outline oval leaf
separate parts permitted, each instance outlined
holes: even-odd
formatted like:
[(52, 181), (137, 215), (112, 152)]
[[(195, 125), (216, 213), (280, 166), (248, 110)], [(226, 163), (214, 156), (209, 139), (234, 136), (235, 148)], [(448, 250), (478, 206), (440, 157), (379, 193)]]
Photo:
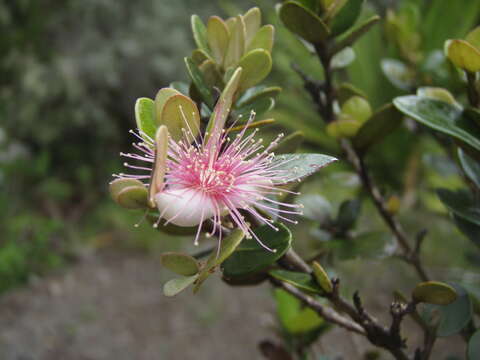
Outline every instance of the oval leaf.
[(347, 47), (352, 45), (374, 25), (379, 22), (381, 18), (375, 15), (370, 18), (364, 21), (360, 24), (352, 29), (347, 33), (343, 35), (339, 38), (337, 42), (334, 46), (333, 53), (336, 53)]
[(253, 103), (262, 98), (275, 98), (283, 90), (279, 87), (268, 87), (261, 85), (260, 86), (252, 87), (246, 90), (237, 102), (236, 106), (241, 107), (247, 104)]
[(276, 269), (269, 272), (272, 277), (290, 284), (302, 290), (314, 293), (318, 293), (323, 294), (324, 292), (321, 287), (317, 284), (310, 274), (285, 270)]
[(276, 156), (273, 161), (272, 165), (277, 170), (281, 170), (285, 179), (284, 183), (298, 181), (316, 172), (322, 168), (338, 160), (337, 159), (328, 155), (318, 154), (303, 154), (285, 154)]
[(248, 10), (243, 17), (245, 25), (245, 31), (246, 29), (245, 35), (246, 35), (245, 39), (245, 43), (248, 45), (259, 31), (261, 23), (261, 11), (257, 6)]
[(166, 252), (161, 255), (161, 263), (164, 267), (177, 274), (185, 276), (192, 276), (198, 273), (199, 269), (198, 262), (191, 256), (186, 254), (174, 252)]
[(408, 91), (414, 87), (415, 83), (415, 74), (402, 62), (398, 60), (392, 59), (381, 59), (381, 67), (382, 71), (390, 82), (399, 89)]
[(256, 49), (251, 51), (241, 58), (239, 62), (239, 65), (243, 70), (240, 82), (240, 90), (241, 92), (255, 85), (261, 81), (270, 73), (272, 66), (272, 59), (270, 54), (268, 51), (261, 49)]
[(304, 39), (312, 43), (318, 43), (323, 41), (329, 36), (329, 30), (326, 24), (313, 12), (305, 7), (294, 1), (288, 1), (281, 5), (279, 12), (280, 18), (287, 28), (294, 33), (300, 36)]
[(128, 209), (143, 209), (148, 207), (148, 191), (146, 187), (142, 185), (143, 186), (129, 186), (122, 189), (118, 194), (116, 198), (116, 202), (121, 206)]
[(213, 108), (214, 102), (213, 95), (210, 89), (207, 85), (204, 78), (202, 73), (192, 59), (187, 57), (185, 59), (184, 58), (188, 73), (196, 89), (199, 93), (203, 101), (211, 108)]
[(224, 63), (224, 68), (226, 69), (230, 67), (236, 67), (239, 60), (245, 52), (246, 46), (245, 47), (246, 28), (245, 23), (242, 16), (240, 15), (234, 18), (235, 20), (232, 26), (229, 42), (226, 53)]
[(458, 151), (458, 156), (462, 167), (464, 171), (467, 176), (476, 186), (476, 187), (480, 189), (480, 163), (466, 154), (463, 150), (459, 148)]
[(137, 128), (141, 132), (141, 136), (146, 140), (149, 139), (143, 135), (146, 134), (151, 140), (155, 138), (156, 129), (155, 114), (155, 104), (153, 100), (148, 98), (138, 98), (135, 104), (135, 116)]
[(263, 270), (283, 256), (290, 246), (292, 237), (289, 229), (279, 222), (274, 224), (280, 231), (276, 231), (267, 225), (260, 226), (254, 230), (255, 233), (264, 245), (275, 251), (271, 252), (267, 250), (259, 244), (257, 240), (253, 238), (244, 240), (234, 253), (223, 263), (222, 268), (224, 277), (231, 278), (243, 276)]
[(331, 61), (331, 65), (332, 69), (339, 69), (344, 68), (351, 64), (355, 59), (356, 56), (354, 51), (351, 47), (347, 47), (342, 50), (334, 55)]
[(299, 131), (297, 131), (293, 133), (284, 138), (274, 149), (275, 154), (282, 154), (295, 153), (301, 145), (303, 142), (305, 138), (303, 132)]
[(480, 71), (480, 51), (469, 43), (463, 40), (457, 40), (448, 40), (445, 44), (445, 51), (446, 55), (452, 62), (456, 66), (462, 69), (473, 73), (474, 72)]
[(176, 142), (184, 136), (182, 130), (183, 128), (192, 135), (191, 141), (196, 137), (199, 131), (200, 121), (200, 115), (196, 105), (189, 97), (179, 94), (177, 94), (168, 98), (163, 107), (160, 117), (160, 125), (166, 125), (170, 135)]
[(247, 53), (255, 49), (262, 49), (268, 51), (266, 52), (271, 52), (273, 47), (274, 37), (274, 27), (271, 25), (265, 25), (259, 30), (251, 40), (247, 47), (246, 51)]
[(323, 290), (327, 293), (331, 293), (333, 290), (333, 285), (328, 275), (321, 265), (317, 262), (313, 262), (312, 266), (315, 278), (317, 282)]
[(417, 284), (412, 293), (412, 298), (417, 302), (421, 302), (439, 305), (446, 305), (450, 304), (456, 300), (457, 296), (456, 292), (454, 288), (447, 284), (435, 281), (430, 281)]
[(194, 276), (178, 278), (173, 279), (164, 284), (163, 291), (164, 295), (169, 297), (177, 295), (179, 293), (185, 289), (190, 285), (197, 279), (198, 275), (194, 275)]
[(441, 101), (415, 96), (402, 96), (394, 99), (394, 104), (400, 111), (416, 120), (433, 129), (451, 136), (480, 151), (480, 129), (467, 118), (464, 115), (461, 109)]
[[(155, 99), (155, 122), (156, 126), (164, 125), (163, 124), (161, 119), (161, 115), (166, 102), (170, 97), (180, 94), (181, 93), (177, 90), (173, 88), (161, 88), (157, 93)], [(155, 134), (152, 138), (153, 139), (155, 138)]]
[(331, 31), (333, 35), (338, 35), (344, 32), (354, 25), (360, 14), (362, 9), (363, 0), (347, 0), (345, 4), (338, 12), (334, 17), (332, 23), (331, 27)]
[(198, 15), (192, 15), (191, 20), (191, 25), (194, 38), (195, 42), (198, 47), (199, 48), (204, 51), (208, 54), (209, 52), (207, 37), (207, 30), (204, 24)]
[(140, 187), (144, 186), (144, 184), (140, 181), (136, 179), (120, 178), (113, 180), (109, 185), (109, 189), (111, 197), (116, 201), (120, 192), (125, 188), (133, 186)]
[(223, 64), (223, 61), (227, 50), (230, 34), (227, 26), (221, 18), (217, 16), (213, 16), (208, 19), (207, 25), (207, 33), (208, 43), (215, 61), (219, 64)]

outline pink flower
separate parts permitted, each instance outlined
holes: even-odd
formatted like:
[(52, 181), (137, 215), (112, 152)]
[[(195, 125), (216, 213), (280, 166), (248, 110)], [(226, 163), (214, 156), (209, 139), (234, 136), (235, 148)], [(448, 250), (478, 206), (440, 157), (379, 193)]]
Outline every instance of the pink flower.
[[(253, 237), (266, 248), (251, 229), (246, 216), (247, 214), (258, 222), (268, 225), (277, 230), (271, 218), (279, 218), (290, 222), (297, 223), (284, 215), (302, 214), (298, 209), (301, 205), (283, 203), (275, 200), (275, 196), (288, 190), (278, 189), (278, 185), (286, 183), (288, 172), (280, 169), (285, 161), (275, 161), (275, 155), (271, 151), (278, 143), (283, 134), (265, 148), (262, 144), (262, 139), (255, 139), (258, 128), (247, 135), (245, 128), (231, 139), (225, 130), (214, 129), (208, 138), (194, 139), (191, 130), (185, 130), (181, 140), (175, 141), (169, 136), (166, 126), (161, 126), (157, 132), (155, 140), (143, 134), (135, 134), (141, 141), (133, 144), (140, 154), (120, 154), (125, 157), (146, 162), (149, 166), (137, 166), (125, 163), (126, 167), (149, 172), (138, 175), (120, 174), (116, 177), (138, 179), (149, 183), (152, 205), (156, 206), (160, 213), (156, 227), (163, 218), (166, 224), (170, 223), (180, 226), (199, 226), (195, 240), (197, 245), (202, 224), (208, 220), (213, 222), (213, 230), (207, 235), (220, 234), (221, 221), (224, 216), (228, 215), (236, 226), (245, 232), (247, 237)], [(249, 121), (253, 120), (253, 114)]]

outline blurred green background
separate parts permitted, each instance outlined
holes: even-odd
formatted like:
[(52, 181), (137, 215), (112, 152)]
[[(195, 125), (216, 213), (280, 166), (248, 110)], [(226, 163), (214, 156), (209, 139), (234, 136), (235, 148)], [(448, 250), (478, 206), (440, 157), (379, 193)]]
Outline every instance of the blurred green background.
[[(32, 279), (76, 262), (87, 252), (105, 247), (119, 247), (156, 253), (165, 248), (192, 247), (190, 238), (180, 242), (160, 234), (145, 224), (137, 229), (133, 226), (143, 214), (118, 208), (108, 197), (108, 184), (112, 174), (121, 171), (122, 163), (118, 153), (129, 149), (132, 138), (128, 132), (134, 125), (133, 105), (137, 97), (153, 97), (157, 90), (175, 80), (188, 80), (182, 59), (194, 48), (190, 28), (190, 14), (197, 13), (204, 19), (211, 15), (233, 15), (256, 4), (264, 10), (264, 21), (276, 25), (276, 43), (273, 54), (274, 70), (266, 83), (283, 86), (284, 91), (271, 114), (277, 121), (270, 132), (302, 130), (306, 133), (305, 149), (334, 154), (339, 150), (335, 142), (327, 137), (298, 75), (290, 69), (293, 60), (314, 78), (321, 78), (321, 68), (299, 40), (294, 37), (279, 23), (270, 0), (201, 2), (193, 0), (162, 1), (156, 0), (131, 1), (127, 0), (0, 0), (0, 294)], [(428, 266), (439, 269), (452, 262), (461, 272), (471, 267), (478, 258), (472, 244), (463, 238), (449, 221), (433, 190), (437, 186), (453, 188), (461, 186), (461, 178), (440, 147), (432, 138), (424, 137), (420, 140), (404, 126), (374, 150), (374, 156), (368, 159), (387, 194), (402, 196), (405, 206), (400, 215), (411, 231), (430, 225), (430, 240), (426, 245)], [(389, 40), (381, 22), (355, 46), (356, 58), (350, 67), (338, 74), (339, 79), (347, 79), (365, 91), (375, 108), (399, 95), (408, 93), (394, 87), (382, 73), (380, 63), (383, 58), (402, 58), (401, 50)], [(442, 48), (444, 39), (464, 36), (480, 19), (478, 5), (466, 14), (463, 6), (475, 1), (463, 0), (451, 8), (450, 16), (438, 17), (444, 9), (439, 5), (435, 13), (422, 13), (412, 17), (410, 25), (418, 28), (421, 49), (425, 55)], [(358, 182), (344, 164), (338, 164), (306, 184), (304, 192), (321, 193), (335, 206), (359, 193)], [(386, 9), (420, 3), (426, 9), (430, 1), (413, 0), (409, 1), (367, 1), (365, 15), (374, 12), (385, 15)], [(384, 227), (370, 204), (366, 204), (360, 222), (363, 228)], [(306, 225), (294, 229), (297, 235), (295, 246), (308, 250), (307, 241), (312, 241)], [(391, 268), (398, 270), (397, 262)]]

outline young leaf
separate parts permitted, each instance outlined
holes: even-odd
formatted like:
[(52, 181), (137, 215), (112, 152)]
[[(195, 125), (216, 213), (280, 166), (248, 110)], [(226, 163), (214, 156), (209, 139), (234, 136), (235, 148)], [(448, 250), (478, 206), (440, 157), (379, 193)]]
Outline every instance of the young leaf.
[(348, 32), (340, 37), (337, 41), (332, 51), (334, 54), (349, 46), (351, 46), (374, 25), (379, 22), (381, 18), (379, 16), (375, 15), (356, 26)]
[(168, 281), (168, 282), (164, 284), (163, 291), (164, 295), (169, 297), (177, 295), (179, 293), (185, 289), (190, 285), (194, 283), (198, 276), (199, 275), (192, 275), (194, 276), (177, 278)]
[(161, 254), (161, 262), (164, 267), (180, 275), (187, 276), (193, 276), (199, 272), (199, 267), (198, 263), (194, 258), (189, 255), (181, 253), (173, 252), (168, 252)]
[(333, 290), (333, 285), (328, 275), (321, 265), (317, 262), (313, 262), (312, 266), (315, 278), (317, 282), (326, 293), (331, 293)]
[(457, 40), (448, 40), (445, 44), (445, 53), (447, 57), (451, 60), (454, 65), (460, 68), (473, 73), (479, 71), (480, 71), (480, 50), (476, 48), (467, 42), (463, 40), (455, 39)]
[[(155, 121), (156, 127), (162, 125), (161, 115), (166, 102), (169, 98), (175, 95), (179, 95), (181, 93), (180, 92), (173, 88), (161, 88), (157, 93), (155, 99)], [(150, 137), (155, 139), (155, 132), (154, 135)]]
[(480, 163), (471, 157), (467, 154), (460, 148), (458, 150), (458, 156), (461, 165), (464, 171), (467, 176), (476, 186), (476, 187), (480, 189)]
[(256, 35), (260, 28), (261, 22), (261, 11), (257, 6), (248, 10), (243, 17), (245, 25), (245, 42), (247, 46)]
[(263, 49), (267, 51), (267, 52), (271, 52), (273, 47), (274, 37), (274, 27), (271, 25), (265, 25), (257, 32), (248, 44), (246, 51), (247, 53), (255, 49)]
[(142, 186), (128, 186), (124, 188), (120, 191), (115, 199), (118, 204), (123, 207), (129, 209), (143, 209), (148, 208), (148, 191), (146, 187), (142, 183)]
[(447, 284), (435, 281), (429, 281), (420, 283), (413, 289), (412, 294), (412, 298), (417, 302), (421, 302), (439, 305), (446, 305), (450, 304), (456, 300), (457, 296), (455, 289), (451, 286)]
[(480, 151), (480, 129), (467, 118), (464, 115), (461, 109), (444, 102), (432, 99), (417, 97), (419, 96), (402, 96), (394, 99), (394, 104), (400, 111), (427, 126), (433, 129), (451, 136), (479, 151)]
[(224, 277), (231, 278), (240, 277), (263, 270), (272, 264), (285, 254), (291, 244), (292, 236), (288, 228), (279, 223), (272, 224), (280, 230), (276, 231), (267, 225), (260, 226), (254, 230), (255, 233), (264, 245), (275, 251), (269, 251), (262, 247), (257, 240), (253, 238), (244, 240), (233, 254), (222, 264), (222, 268)]
[(252, 87), (246, 90), (239, 99), (236, 104), (237, 108), (249, 104), (255, 103), (257, 100), (265, 98), (275, 98), (283, 90), (279, 87), (269, 87), (262, 85)]
[(294, 1), (287, 1), (281, 5), (279, 12), (280, 18), (287, 28), (304, 39), (315, 44), (324, 41), (328, 36), (330, 31), (326, 24), (322, 20), (322, 19), (309, 9)]
[(285, 154), (275, 157), (274, 161), (276, 170), (280, 170), (286, 172), (286, 183), (295, 181), (299, 181), (305, 177), (314, 173), (324, 167), (338, 160), (337, 159), (328, 155), (318, 154)]
[(233, 24), (232, 30), (230, 32), (230, 38), (225, 57), (224, 68), (227, 69), (230, 67), (236, 67), (236, 65), (244, 53), (246, 48), (245, 44), (246, 30), (245, 23), (242, 16), (238, 15), (240, 16), (234, 17), (235, 21)]
[[(137, 128), (143, 133), (147, 135), (148, 137), (153, 138), (155, 137), (156, 128), (155, 119), (155, 108), (154, 101), (148, 98), (138, 98), (135, 104), (135, 115)], [(141, 136), (145, 138), (145, 137), (142, 133)]]
[(205, 80), (201, 72), (195, 64), (192, 59), (186, 57), (185, 62), (187, 69), (189, 75), (195, 87), (200, 94), (204, 102), (211, 108), (213, 108), (214, 102), (213, 95), (210, 89), (206, 84)]
[(215, 61), (219, 64), (223, 64), (224, 59), (227, 49), (229, 41), (230, 34), (227, 26), (221, 18), (217, 16), (213, 16), (208, 19), (207, 25), (207, 31), (208, 43)]
[(131, 186), (134, 186), (141, 187), (145, 185), (140, 181), (136, 179), (118, 178), (114, 180), (109, 184), (109, 189), (111, 197), (116, 201), (120, 192), (124, 189)]
[(200, 115), (196, 105), (191, 99), (181, 94), (177, 94), (168, 98), (164, 105), (160, 115), (160, 121), (159, 125), (166, 125), (170, 135), (176, 141), (184, 137), (182, 129), (185, 129), (192, 134), (191, 142), (195, 138), (199, 131), (200, 127)]
[(244, 55), (240, 60), (238, 64), (243, 70), (242, 75), (239, 86), (239, 91), (241, 92), (257, 84), (261, 81), (270, 73), (272, 66), (272, 59), (270, 54), (268, 51), (261, 49), (255, 49)]

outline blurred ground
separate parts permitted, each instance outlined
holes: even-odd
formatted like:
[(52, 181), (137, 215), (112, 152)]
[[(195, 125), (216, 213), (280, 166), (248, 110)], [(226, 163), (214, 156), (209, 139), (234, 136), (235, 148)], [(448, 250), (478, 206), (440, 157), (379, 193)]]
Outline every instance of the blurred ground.
[[(65, 271), (34, 281), (27, 287), (11, 292), (0, 299), (0, 360), (83, 360), (132, 359), (143, 360), (164, 359), (175, 360), (232, 359), (261, 359), (256, 345), (260, 340), (273, 337), (274, 311), (267, 286), (228, 288), (215, 276), (207, 282), (196, 297), (188, 291), (174, 298), (163, 297), (160, 285), (172, 275), (160, 269), (157, 259), (143, 254), (109, 249), (85, 257), (79, 263)], [(318, 353), (334, 354), (341, 353), (344, 359), (358, 359), (370, 347), (364, 340), (335, 328), (320, 340), (316, 348)], [(384, 297), (377, 297), (373, 305), (376, 312), (389, 301)], [(444, 359), (445, 349), (440, 342), (436, 359)], [(411, 341), (418, 341), (412, 331), (413, 327), (409, 326), (408, 333)], [(376, 285), (388, 287), (388, 281), (382, 280)], [(450, 342), (448, 352), (454, 352)], [(347, 281), (356, 281), (354, 276)]]

